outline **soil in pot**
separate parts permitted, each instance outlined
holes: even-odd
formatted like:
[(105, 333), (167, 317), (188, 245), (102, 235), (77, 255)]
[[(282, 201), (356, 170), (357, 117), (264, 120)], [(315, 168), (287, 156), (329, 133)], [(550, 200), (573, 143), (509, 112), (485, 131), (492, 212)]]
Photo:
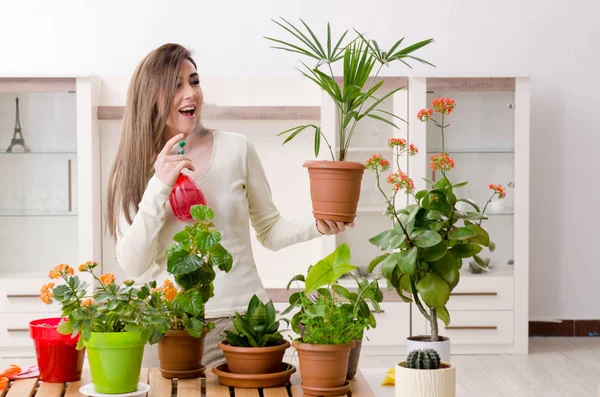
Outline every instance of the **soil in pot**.
[(85, 342), (87, 348), (92, 380), (95, 392), (105, 394), (122, 394), (137, 391), (140, 375), (145, 343), (137, 332), (92, 332), (89, 340)]
[(275, 372), (279, 370), (286, 350), (291, 344), (287, 341), (283, 340), (280, 345), (267, 347), (238, 347), (232, 346), (226, 341), (221, 341), (218, 346), (224, 353), (227, 363), (228, 371), (237, 374), (266, 374)]
[(349, 223), (355, 219), (358, 202), (360, 197), (361, 183), (364, 172), (364, 164), (356, 162), (342, 161), (307, 161), (302, 165), (308, 169), (310, 180), (310, 186), (314, 217), (318, 219), (338, 221)]
[(350, 351), (356, 343), (340, 345), (316, 345), (304, 343), (296, 340), (292, 343), (297, 351), (299, 359), (300, 371), (303, 386), (314, 389), (324, 389), (341, 387), (345, 385), (347, 376)]
[(79, 337), (72, 338), (70, 334), (67, 335), (61, 334), (56, 330), (62, 318), (45, 318), (32, 321), (29, 324), (30, 336), (34, 342), (41, 381), (51, 383), (61, 383), (72, 382), (80, 380), (83, 366), (85, 349), (77, 350), (76, 347)]
[(179, 330), (169, 330), (158, 344), (158, 350), (161, 374), (166, 378), (174, 378), (187, 379), (200, 377), (204, 372), (205, 368), (202, 364), (203, 351), (205, 338), (210, 329), (205, 328), (201, 338), (196, 338), (190, 335), (187, 331)]

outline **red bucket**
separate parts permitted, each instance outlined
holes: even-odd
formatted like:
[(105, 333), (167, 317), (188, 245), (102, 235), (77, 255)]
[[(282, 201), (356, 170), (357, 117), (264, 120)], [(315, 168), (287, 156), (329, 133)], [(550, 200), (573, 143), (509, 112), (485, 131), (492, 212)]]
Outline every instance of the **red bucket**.
[(61, 383), (77, 381), (81, 379), (82, 370), (84, 359), (84, 349), (78, 351), (76, 348), (79, 336), (72, 338), (70, 334), (66, 335), (61, 334), (56, 330), (62, 318), (45, 318), (29, 322), (30, 336), (34, 340), (38, 365), (40, 373), (40, 380), (49, 383)]

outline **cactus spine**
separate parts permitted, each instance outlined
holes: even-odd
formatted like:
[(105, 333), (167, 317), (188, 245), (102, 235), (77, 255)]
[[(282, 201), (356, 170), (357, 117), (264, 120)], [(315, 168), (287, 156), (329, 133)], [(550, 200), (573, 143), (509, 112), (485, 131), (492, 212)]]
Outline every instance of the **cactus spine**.
[(419, 350), (415, 350), (410, 352), (407, 357), (407, 364), (408, 368), (417, 369), (440, 369), (440, 359), (438, 353), (433, 349), (421, 349)]

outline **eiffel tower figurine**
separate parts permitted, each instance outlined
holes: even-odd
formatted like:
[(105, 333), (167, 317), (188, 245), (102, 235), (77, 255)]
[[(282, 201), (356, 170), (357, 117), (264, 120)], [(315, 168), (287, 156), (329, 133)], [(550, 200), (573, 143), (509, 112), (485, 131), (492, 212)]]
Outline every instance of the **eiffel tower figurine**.
[(11, 153), (14, 146), (17, 145), (21, 145), (24, 149), (25, 152), (31, 152), (23, 137), (21, 127), (19, 113), (19, 100), (17, 96), (16, 101), (16, 118), (14, 132), (9, 148), (7, 149), (7, 153)]

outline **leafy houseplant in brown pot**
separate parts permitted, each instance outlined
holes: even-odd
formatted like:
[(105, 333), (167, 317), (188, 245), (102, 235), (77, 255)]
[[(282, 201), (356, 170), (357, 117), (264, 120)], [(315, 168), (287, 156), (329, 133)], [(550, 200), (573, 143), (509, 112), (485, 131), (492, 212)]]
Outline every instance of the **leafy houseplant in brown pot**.
[[(327, 26), (326, 45), (321, 42), (306, 23), (301, 20), (304, 27), (304, 31), (282, 18), (281, 22), (273, 21), (293, 37), (291, 42), (269, 37), (265, 38), (274, 43), (273, 48), (301, 54), (316, 63), (311, 67), (303, 63), (304, 70), (299, 71), (326, 92), (333, 101), (336, 109), (336, 140), (333, 144), (328, 141), (320, 126), (310, 124), (298, 126), (282, 132), (278, 135), (288, 134), (283, 144), (290, 141), (301, 132), (314, 130), (314, 154), (318, 157), (321, 145), (321, 139), (325, 140), (330, 152), (332, 161), (308, 161), (304, 163), (309, 172), (313, 213), (316, 219), (323, 219), (347, 222), (351, 222), (355, 219), (364, 167), (362, 163), (347, 161), (347, 154), (358, 123), (366, 117), (379, 120), (398, 128), (391, 120), (397, 116), (380, 108), (381, 103), (401, 88), (397, 88), (381, 95), (379, 91), (384, 82), (376, 82), (382, 67), (398, 61), (408, 66), (407, 61), (412, 59), (424, 63), (429, 63), (411, 54), (433, 41), (428, 39), (400, 49), (403, 39), (398, 40), (388, 51), (381, 50), (377, 42), (369, 39), (357, 32), (353, 39), (344, 43), (348, 30), (339, 39), (333, 41), (329, 24)], [(343, 60), (343, 76), (341, 84), (336, 80), (333, 70), (334, 64)]]
[[(333, 287), (337, 295), (344, 299), (343, 305), (350, 305), (353, 309), (348, 311), (357, 320), (364, 324), (363, 330), (354, 340), (355, 346), (351, 349), (348, 366), (347, 381), (353, 379), (357, 371), (361, 352), (364, 331), (372, 328), (376, 328), (376, 320), (373, 312), (380, 313), (380, 308), (379, 303), (383, 302), (383, 295), (378, 283), (378, 279), (370, 280), (365, 277), (358, 276), (353, 272), (349, 272), (350, 277), (356, 282), (357, 288), (357, 292), (351, 292), (344, 286), (336, 284)], [(293, 282), (305, 282), (305, 275), (297, 275), (288, 283), (287, 287), (288, 291)], [(290, 304), (299, 304), (297, 295), (293, 295), (290, 300)], [(299, 325), (300, 333), (302, 336), (304, 331), (304, 326)], [(290, 312), (290, 306), (284, 313)]]
[(301, 309), (292, 317), (292, 329), (303, 336), (292, 342), (298, 353), (302, 385), (305, 393), (311, 395), (322, 395), (326, 393), (338, 392), (342, 394), (348, 390), (350, 384), (346, 381), (350, 351), (355, 345), (354, 340), (360, 337), (368, 324), (366, 318), (357, 316), (359, 305), (341, 301), (339, 292), (343, 290), (337, 281), (341, 276), (357, 268), (350, 264), (350, 249), (346, 244), (342, 244), (332, 253), (309, 268), (306, 278), (301, 275), (295, 276), (292, 280), (305, 281), (305, 290), (290, 295), (290, 306), (282, 313), (284, 314), (296, 308)]
[(271, 300), (266, 304), (262, 303), (255, 294), (250, 301), (245, 315), (235, 313), (233, 320), (234, 331), (224, 330), (226, 340), (220, 342), (219, 347), (224, 353), (229, 371), (234, 373), (247, 374), (264, 374), (273, 373), (281, 370), (283, 357), (286, 349), (290, 347), (290, 343), (284, 339), (279, 330), (279, 322), (276, 318), (275, 308)]
[[(400, 170), (386, 177), (389, 186), (386, 192), (380, 181), (381, 174), (389, 170), (390, 162), (379, 155), (374, 155), (366, 162), (366, 169), (375, 172), (379, 189), (385, 200), (387, 207), (385, 215), (390, 217), (392, 227), (371, 238), (370, 242), (385, 251), (392, 251), (376, 257), (370, 264), (369, 271), (373, 271), (376, 266), (380, 266), (382, 275), (405, 301), (414, 301), (418, 309), (430, 324), (431, 334), (411, 337), (407, 339), (407, 351), (425, 348), (435, 349), (443, 361), (450, 361), (450, 340), (446, 337), (439, 335), (438, 318), (448, 325), (450, 321), (450, 315), (446, 305), (454, 288), (458, 286), (463, 259), (472, 257), (477, 261), (481, 261), (478, 255), (483, 247), (494, 248), (488, 232), (480, 226), (480, 221), (487, 218), (474, 201), (468, 198), (456, 198), (455, 189), (466, 186), (468, 182), (452, 182), (448, 175), (455, 165), (454, 160), (444, 151), (445, 133), (447, 118), (456, 106), (455, 101), (447, 98), (437, 98), (432, 103), (432, 108), (419, 111), (417, 118), (423, 122), (431, 122), (441, 129), (442, 153), (431, 155), (430, 164), (433, 171), (439, 171), (442, 176), (437, 182), (426, 180), (429, 188), (414, 192), (414, 181), (405, 173)], [(419, 150), (402, 139), (390, 139), (389, 144), (394, 150), (395, 160), (398, 164), (401, 155), (415, 155)], [(406, 194), (415, 202), (404, 208), (397, 208), (395, 199), (398, 194)], [(467, 204), (473, 211), (459, 211), (456, 206), (459, 202)], [(439, 121), (433, 116), (434, 112), (439, 114)]]
[(164, 314), (163, 321), (155, 331), (162, 338), (158, 344), (158, 349), (161, 374), (167, 378), (198, 378), (206, 368), (201, 364), (202, 359), (205, 335), (215, 325), (205, 320), (205, 304), (213, 295), (213, 284), (216, 274), (214, 268), (227, 272), (232, 268), (232, 255), (219, 243), (222, 237), (220, 232), (214, 228), (212, 221), (214, 214), (210, 208), (204, 205), (194, 205), (190, 211), (195, 223), (174, 235), (174, 243), (168, 247), (166, 251), (168, 272), (174, 276), (176, 286), (169, 280), (165, 280), (163, 286), (153, 290), (150, 302), (154, 308), (162, 310)]

